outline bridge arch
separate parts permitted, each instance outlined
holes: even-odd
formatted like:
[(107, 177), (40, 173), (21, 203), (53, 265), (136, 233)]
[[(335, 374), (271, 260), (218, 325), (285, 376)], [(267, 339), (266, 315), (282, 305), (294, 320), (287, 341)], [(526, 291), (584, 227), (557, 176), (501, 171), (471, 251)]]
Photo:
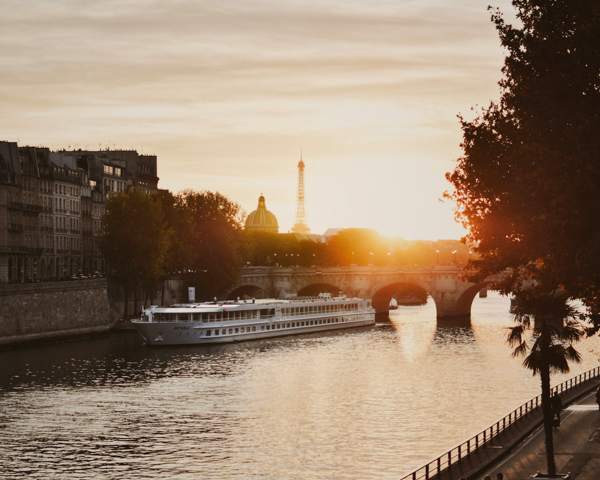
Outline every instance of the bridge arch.
[(372, 303), (377, 313), (385, 313), (389, 312), (389, 303), (394, 295), (400, 292), (413, 292), (414, 296), (427, 298), (430, 293), (426, 287), (415, 282), (405, 281), (399, 281), (390, 283), (373, 290), (371, 295)]
[(330, 293), (333, 295), (337, 295), (341, 292), (344, 292), (338, 286), (326, 283), (314, 283), (305, 286), (298, 291), (297, 294), (299, 296), (317, 296), (321, 293)]
[(490, 283), (488, 282), (484, 282), (479, 284), (471, 286), (464, 291), (459, 297), (456, 303), (456, 310), (464, 315), (470, 317), (471, 313), (471, 309), (474, 299), (479, 292)]
[(251, 285), (247, 284), (239, 287), (235, 289), (227, 296), (227, 300), (235, 300), (239, 297), (241, 299), (258, 298), (260, 299), (269, 298), (270, 296), (267, 291), (260, 287), (255, 285)]

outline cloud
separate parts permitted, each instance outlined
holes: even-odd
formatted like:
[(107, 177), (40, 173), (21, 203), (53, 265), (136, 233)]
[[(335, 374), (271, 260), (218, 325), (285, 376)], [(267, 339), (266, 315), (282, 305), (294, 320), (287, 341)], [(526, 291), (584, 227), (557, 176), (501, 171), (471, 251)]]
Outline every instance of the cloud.
[[(312, 173), (327, 178), (353, 164), (347, 184), (364, 185), (363, 193), (378, 203), (373, 209), (384, 212), (399, 196), (386, 196), (376, 180), (387, 173), (403, 178), (427, 167), (427, 174), (416, 177), (410, 186), (439, 199), (440, 177), (457, 155), (460, 134), (455, 114), (497, 96), (502, 54), (485, 5), (479, 0), (235, 0), (224, 1), (170, 0), (4, 0), (0, 5), (0, 101), (4, 109), (0, 124), (5, 139), (52, 147), (114, 145), (118, 148), (143, 147), (159, 155), (161, 186), (177, 190), (186, 186), (210, 188), (211, 181), (223, 193), (241, 198), (247, 211), (255, 209), (257, 188), (271, 186), (270, 206), (293, 205), (295, 165), (300, 148), (310, 151)], [(428, 205), (423, 215), (445, 225), (447, 215)], [(334, 183), (327, 192), (332, 197), (347, 198), (343, 183)], [(291, 175), (292, 189), (275, 186)], [(501, 0), (500, 7), (509, 12), (510, 0)], [(325, 218), (317, 220), (324, 231)], [(280, 222), (290, 222), (282, 212)]]

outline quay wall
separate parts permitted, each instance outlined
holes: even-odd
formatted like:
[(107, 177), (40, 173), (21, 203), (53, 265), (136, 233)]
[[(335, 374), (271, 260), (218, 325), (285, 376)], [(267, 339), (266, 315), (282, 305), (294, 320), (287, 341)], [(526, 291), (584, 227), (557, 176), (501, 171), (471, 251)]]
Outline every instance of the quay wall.
[(4, 285), (0, 285), (0, 347), (50, 342), (75, 337), (107, 333), (119, 317), (114, 303), (109, 300), (108, 291), (108, 283), (106, 278), (99, 278), (62, 282)]

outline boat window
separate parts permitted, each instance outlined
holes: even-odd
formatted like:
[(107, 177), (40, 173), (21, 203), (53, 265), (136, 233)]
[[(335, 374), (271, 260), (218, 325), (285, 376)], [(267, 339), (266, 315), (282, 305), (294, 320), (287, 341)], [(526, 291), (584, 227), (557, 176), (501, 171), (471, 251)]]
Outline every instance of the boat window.
[(286, 326), (286, 328), (290, 328), (290, 323), (287, 323)]
[(219, 331), (217, 328), (215, 331), (215, 336), (219, 335)]
[(222, 335), (225, 335), (226, 333), (226, 329), (222, 329), (221, 332)]
[(256, 328), (254, 325), (252, 328), (253, 333), (255, 330), (256, 332)]
[(212, 331), (211, 330), (207, 330), (205, 334), (207, 336), (211, 336)]
[(233, 333), (233, 329), (230, 328), (228, 331), (229, 334), (232, 334)]
[(179, 314), (179, 321), (183, 322), (187, 322), (189, 319), (189, 315), (187, 314)]
[(270, 330), (270, 326), (268, 324), (266, 327), (267, 330)]
[(235, 328), (235, 333), (239, 333), (239, 328)]
[(261, 330), (264, 330), (264, 325), (261, 325)]

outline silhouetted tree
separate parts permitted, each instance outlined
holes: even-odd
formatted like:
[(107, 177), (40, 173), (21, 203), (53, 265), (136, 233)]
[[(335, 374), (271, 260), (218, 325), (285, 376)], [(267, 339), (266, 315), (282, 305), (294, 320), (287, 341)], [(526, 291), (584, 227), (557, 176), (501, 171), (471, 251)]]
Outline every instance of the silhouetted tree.
[(163, 275), (171, 234), (166, 225), (160, 201), (156, 194), (146, 195), (133, 189), (127, 193), (119, 193), (110, 197), (106, 203), (106, 211), (103, 217), (103, 233), (100, 238), (100, 246), (102, 253), (110, 267), (112, 276), (123, 288), (125, 298), (124, 317), (128, 316), (128, 300), (132, 292), (135, 299), (134, 310), (137, 310), (137, 293), (140, 286), (151, 284)]
[[(543, 416), (548, 473), (553, 479), (556, 474), (556, 467), (554, 458), (553, 437), (552, 429), (553, 423), (550, 377), (552, 373), (566, 373), (570, 371), (568, 361), (581, 362), (580, 354), (573, 348), (573, 343), (578, 342), (585, 333), (580, 321), (580, 315), (567, 301), (567, 297), (561, 293), (548, 294), (532, 288), (518, 293), (514, 316), (517, 325), (510, 330), (508, 337), (509, 344), (514, 347), (513, 356), (525, 356), (523, 366), (532, 371), (533, 375), (539, 374), (541, 380)], [(532, 339), (525, 338), (526, 332), (531, 330), (534, 334)]]
[(184, 269), (191, 272), (194, 278), (193, 282), (197, 289), (198, 299), (210, 299), (223, 293), (238, 279), (243, 262), (242, 213), (240, 206), (221, 194), (207, 191), (199, 192), (192, 190), (185, 190), (175, 196), (176, 224), (182, 229), (174, 233), (180, 237), (177, 244), (185, 261)]
[(514, 272), (502, 286), (505, 292), (517, 290), (522, 283), (541, 274), (545, 275), (547, 291), (552, 293), (559, 285), (571, 298), (582, 298), (594, 319), (600, 308), (600, 137), (600, 59), (600, 3), (584, 0), (513, 0), (521, 26), (515, 27), (506, 23), (498, 10), (491, 13), (506, 54), (500, 86), (502, 95), (498, 103), (493, 102), (472, 121), (461, 118), (464, 140), (462, 144), (464, 155), (458, 159), (456, 169), (446, 176), (455, 188), (448, 196), (456, 202), (457, 216), (468, 229), (467, 239), (478, 244), (477, 252), (481, 259), (474, 262), (479, 278), (510, 268)]
[[(475, 243), (479, 258), (471, 263), (473, 281), (509, 269), (513, 272), (498, 287), (505, 293), (514, 293), (523, 304), (516, 320), (521, 323), (511, 334), (510, 343), (518, 343), (517, 355), (527, 350), (520, 336), (533, 317), (536, 323), (536, 339), (524, 365), (541, 375), (547, 433), (550, 371), (568, 371), (568, 361), (580, 358), (569, 344), (579, 338), (582, 330), (569, 323), (574, 317), (563, 305), (567, 298), (581, 298), (588, 308), (589, 318), (596, 322), (600, 307), (600, 163), (600, 48), (597, 38), (600, 31), (600, 4), (586, 0), (513, 0), (521, 26), (515, 27), (506, 23), (498, 10), (492, 11), (492, 18), (507, 54), (500, 83), (502, 96), (498, 103), (493, 102), (472, 121), (461, 118), (464, 139), (462, 145), (464, 155), (458, 159), (456, 169), (447, 176), (455, 191), (446, 195), (455, 201), (457, 218), (469, 229), (466, 239)], [(548, 468), (551, 475), (555, 474), (550, 430), (548, 449)], [(553, 327), (551, 319), (570, 319), (563, 330)]]
[(358, 265), (379, 264), (384, 264), (388, 262), (388, 248), (386, 243), (381, 236), (376, 230), (370, 229), (350, 228), (341, 231), (330, 238), (328, 245), (331, 257), (336, 264), (343, 265), (347, 265), (354, 264)]

